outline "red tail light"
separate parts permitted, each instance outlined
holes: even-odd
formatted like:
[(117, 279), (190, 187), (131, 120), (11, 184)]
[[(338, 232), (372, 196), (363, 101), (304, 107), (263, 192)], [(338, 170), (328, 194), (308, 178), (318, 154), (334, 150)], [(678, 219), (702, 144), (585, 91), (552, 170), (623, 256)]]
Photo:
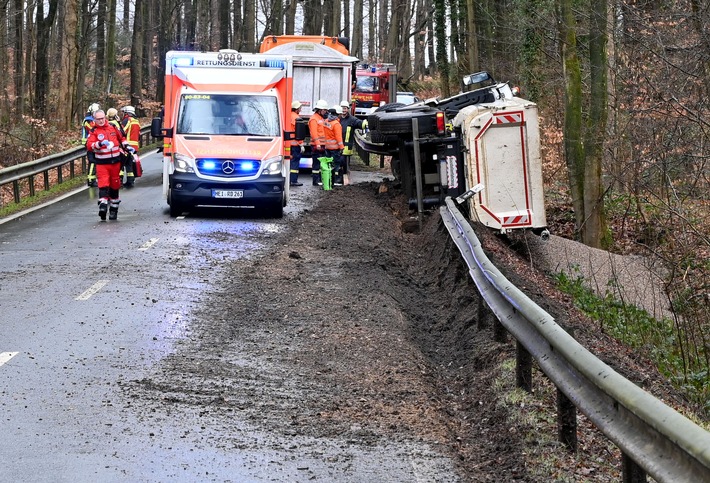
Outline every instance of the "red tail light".
[(436, 115), (436, 123), (438, 134), (444, 134), (446, 125), (444, 113), (442, 112), (437, 112)]

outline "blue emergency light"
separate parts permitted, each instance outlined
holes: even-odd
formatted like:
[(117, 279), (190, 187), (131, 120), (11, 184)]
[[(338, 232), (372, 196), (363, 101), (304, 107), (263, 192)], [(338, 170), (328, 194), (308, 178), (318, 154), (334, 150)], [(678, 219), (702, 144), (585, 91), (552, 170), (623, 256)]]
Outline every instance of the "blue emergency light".
[(177, 57), (173, 59), (173, 65), (178, 67), (189, 66), (193, 65), (194, 59), (193, 57)]
[(285, 67), (285, 61), (283, 60), (267, 59), (265, 62), (265, 66), (268, 67), (273, 68), (284, 69)]
[(213, 170), (217, 165), (217, 163), (215, 161), (211, 160), (204, 160), (203, 165), (204, 168), (208, 170)]

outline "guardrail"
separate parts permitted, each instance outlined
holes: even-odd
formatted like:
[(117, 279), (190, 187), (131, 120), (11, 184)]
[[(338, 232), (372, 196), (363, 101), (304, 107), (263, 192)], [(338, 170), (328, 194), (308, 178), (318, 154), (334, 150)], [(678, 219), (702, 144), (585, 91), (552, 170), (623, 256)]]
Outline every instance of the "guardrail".
[[(13, 198), (15, 203), (19, 203), (23, 197), (22, 182), (27, 181), (27, 188), (25, 192), (28, 197), (36, 195), (35, 177), (43, 175), (43, 188), (46, 192), (54, 185), (63, 183), (65, 178), (72, 179), (80, 175), (86, 174), (88, 166), (85, 147), (81, 146), (66, 151), (14, 166), (7, 167), (0, 170), (0, 188), (12, 183)], [(150, 131), (150, 126), (143, 126), (140, 131), (140, 147), (154, 143)], [(52, 170), (56, 170), (56, 177), (49, 176)], [(0, 206), (2, 206), (2, 199), (0, 199)]]
[(469, 222), (461, 213), (452, 199), (448, 198), (440, 210), (442, 219), (468, 266), (469, 272), (481, 295), (479, 307), (479, 326), (495, 315), (494, 337), (504, 342), (507, 330), (517, 340), (516, 377), (518, 386), (530, 392), (532, 379), (532, 358), (557, 388), (558, 427), (560, 440), (571, 449), (576, 449), (576, 409), (580, 410), (622, 451), (623, 482), (646, 482), (646, 474), (661, 482), (710, 482), (710, 433), (697, 425), (623, 377), (593, 355), (556, 324), (553, 318), (508, 281), (486, 256)]

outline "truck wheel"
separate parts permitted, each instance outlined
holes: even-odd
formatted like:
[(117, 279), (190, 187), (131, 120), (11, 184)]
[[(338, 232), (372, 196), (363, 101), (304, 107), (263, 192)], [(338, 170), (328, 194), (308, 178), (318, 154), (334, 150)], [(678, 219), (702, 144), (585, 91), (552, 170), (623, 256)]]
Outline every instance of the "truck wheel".
[(418, 119), (419, 123), (419, 135), (436, 133), (436, 109), (429, 108), (425, 108), (421, 110), (413, 110), (390, 112), (380, 117), (378, 126), (378, 130), (383, 134), (407, 134), (412, 133), (412, 119)]
[(175, 200), (171, 188), (168, 193), (168, 203), (170, 207), (170, 216), (174, 218), (180, 216), (184, 210), (184, 206), (176, 200)]

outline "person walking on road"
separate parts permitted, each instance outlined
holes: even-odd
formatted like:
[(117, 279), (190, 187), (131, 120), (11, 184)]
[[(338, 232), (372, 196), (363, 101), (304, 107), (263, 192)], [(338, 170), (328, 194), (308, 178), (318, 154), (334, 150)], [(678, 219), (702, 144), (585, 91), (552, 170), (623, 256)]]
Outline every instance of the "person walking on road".
[[(82, 144), (85, 146), (90, 132), (94, 126), (94, 113), (101, 108), (98, 103), (92, 103), (88, 108), (84, 119), (82, 123), (81, 133), (82, 137)], [(88, 150), (87, 151), (87, 160), (88, 164), (87, 185), (90, 187), (96, 187), (97, 183), (94, 153)]]
[[(140, 146), (140, 124), (136, 116), (135, 107), (128, 105), (120, 109), (123, 113), (123, 117), (121, 121), (121, 125), (126, 138), (130, 146), (137, 152)], [(125, 166), (126, 178), (124, 185), (126, 188), (130, 188), (134, 186), (135, 176), (133, 165), (133, 159), (128, 159)]]
[(322, 99), (316, 102), (315, 106), (315, 112), (308, 121), (309, 128), (312, 159), (312, 173), (314, 186), (321, 184), (320, 166), (318, 158), (325, 156), (325, 140), (324, 127), (327, 123), (328, 111), (328, 102)]
[[(302, 186), (303, 184), (298, 181), (299, 168), (301, 156), (302, 145), (303, 141), (294, 139), (290, 141), (290, 186)], [(292, 102), (291, 109), (291, 117), (290, 121), (291, 131), (295, 132), (297, 123), (300, 118), (300, 112), (302, 105), (298, 100)]]
[(107, 212), (109, 220), (116, 220), (120, 202), (119, 193), (121, 182), (119, 174), (121, 167), (122, 154), (121, 149), (134, 153), (134, 149), (127, 141), (121, 131), (107, 121), (106, 114), (103, 110), (99, 109), (93, 115), (95, 126), (90, 132), (86, 144), (87, 152), (92, 151), (95, 155), (96, 170), (99, 192), (99, 216), (102, 221), (106, 220)]
[(343, 113), (340, 116), (340, 122), (342, 129), (344, 147), (341, 158), (341, 162), (343, 174), (344, 175), (349, 173), (350, 158), (353, 152), (353, 148), (355, 136), (355, 130), (361, 130), (367, 128), (367, 120), (362, 120), (350, 114), (350, 104), (344, 100), (340, 104)]

